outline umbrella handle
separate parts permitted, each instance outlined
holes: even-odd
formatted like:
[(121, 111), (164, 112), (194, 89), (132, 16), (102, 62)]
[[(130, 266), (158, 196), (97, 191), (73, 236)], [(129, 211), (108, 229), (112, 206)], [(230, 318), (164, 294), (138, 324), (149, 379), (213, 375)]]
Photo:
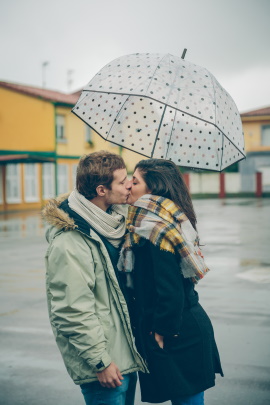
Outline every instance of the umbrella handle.
[(186, 54), (187, 50), (188, 49), (184, 48), (181, 58), (184, 59)]

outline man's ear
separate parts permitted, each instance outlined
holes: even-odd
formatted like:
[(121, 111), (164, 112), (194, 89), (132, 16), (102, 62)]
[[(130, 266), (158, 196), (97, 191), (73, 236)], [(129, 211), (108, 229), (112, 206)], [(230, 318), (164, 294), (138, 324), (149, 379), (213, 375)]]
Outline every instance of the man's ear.
[(103, 197), (105, 196), (107, 188), (103, 185), (99, 185), (98, 187), (97, 185), (96, 191), (98, 196)]

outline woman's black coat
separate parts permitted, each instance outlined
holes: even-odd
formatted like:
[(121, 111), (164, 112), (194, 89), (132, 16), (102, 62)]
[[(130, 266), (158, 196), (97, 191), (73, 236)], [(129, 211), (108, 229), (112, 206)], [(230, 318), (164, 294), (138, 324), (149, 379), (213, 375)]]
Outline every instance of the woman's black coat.
[[(198, 295), (194, 288), (193, 283), (188, 279), (184, 279), (180, 271), (180, 257), (169, 252), (162, 251), (147, 240), (142, 246), (134, 247), (135, 261), (133, 276), (134, 285), (133, 296), (130, 305), (131, 316), (137, 348), (148, 364), (150, 374), (139, 373), (142, 401), (155, 403), (162, 402), (183, 396), (190, 396), (203, 391), (215, 385), (215, 372), (223, 375), (211, 321), (198, 302)], [(154, 337), (155, 332), (164, 336), (164, 349), (160, 348)]]

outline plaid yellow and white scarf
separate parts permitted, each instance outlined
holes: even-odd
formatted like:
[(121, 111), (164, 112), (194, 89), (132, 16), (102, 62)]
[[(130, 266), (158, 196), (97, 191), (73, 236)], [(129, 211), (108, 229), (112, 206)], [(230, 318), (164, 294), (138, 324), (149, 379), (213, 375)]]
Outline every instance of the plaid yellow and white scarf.
[(197, 283), (209, 270), (202, 257), (198, 254), (199, 250), (199, 239), (197, 233), (186, 216), (173, 201), (163, 197), (148, 194), (143, 196), (135, 202), (134, 206), (130, 206), (127, 221), (127, 226), (128, 232), (125, 237), (125, 241), (122, 247), (118, 267), (120, 271), (129, 272), (133, 270), (134, 264), (134, 255), (132, 250), (133, 246), (138, 245), (145, 239), (148, 240), (160, 249), (166, 251), (173, 253), (178, 252), (182, 259), (180, 264), (181, 272), (185, 278), (191, 278), (194, 283)]

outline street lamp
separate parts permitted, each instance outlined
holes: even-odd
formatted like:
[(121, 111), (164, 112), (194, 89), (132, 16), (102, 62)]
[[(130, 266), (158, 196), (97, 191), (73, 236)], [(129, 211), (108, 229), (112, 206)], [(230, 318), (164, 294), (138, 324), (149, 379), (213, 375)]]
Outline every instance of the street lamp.
[(68, 91), (71, 91), (71, 85), (72, 87), (73, 80), (72, 76), (74, 72), (74, 70), (70, 69), (68, 70), (67, 71), (67, 85)]
[(45, 88), (46, 86), (46, 79), (45, 75), (46, 73), (46, 69), (49, 64), (49, 61), (44, 61), (42, 64), (42, 87)]

